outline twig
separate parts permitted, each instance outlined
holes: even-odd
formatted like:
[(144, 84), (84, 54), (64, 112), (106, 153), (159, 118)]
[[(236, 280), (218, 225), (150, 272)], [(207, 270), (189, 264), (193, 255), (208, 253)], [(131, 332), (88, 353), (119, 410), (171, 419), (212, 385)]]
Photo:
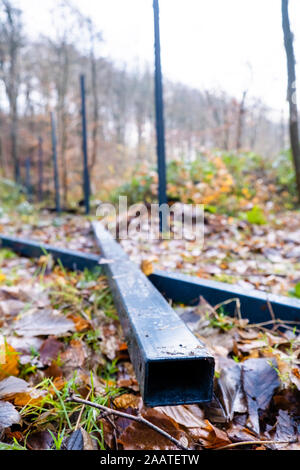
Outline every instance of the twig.
[(247, 327), (251, 327), (252, 328), (264, 326), (275, 324), (279, 324), (282, 326), (290, 324), (294, 325), (299, 324), (300, 324), (300, 321), (293, 320), (291, 321), (284, 321), (280, 319), (274, 319), (276, 320), (272, 320), (260, 323), (248, 325)]
[(251, 445), (261, 445), (282, 444), (290, 444), (298, 441), (279, 441), (269, 440), (271, 441), (263, 440), (256, 440), (252, 441), (246, 441), (230, 444), (213, 450), (224, 450), (240, 446)]
[(239, 320), (242, 320), (241, 310), (241, 306), (240, 299), (238, 298), (231, 298), (233, 299), (229, 299), (221, 303), (220, 303), (213, 307), (214, 312), (215, 312), (220, 308), (233, 302), (236, 302), (236, 310), (237, 316)]
[[(270, 301), (268, 300), (270, 299), (267, 299), (267, 303), (270, 314), (273, 321), (276, 321), (276, 319), (272, 305)], [(275, 326), (275, 325), (274, 323), (273, 330)]]
[[(81, 409), (80, 413), (78, 417), (75, 429), (76, 432), (79, 429), (80, 425), (80, 423), (82, 416), (84, 410), (86, 405), (83, 405)], [(92, 390), (93, 389), (91, 389), (88, 394), (86, 399), (88, 400), (91, 394)]]
[(135, 416), (122, 412), (115, 410), (113, 410), (105, 406), (94, 403), (87, 400), (82, 399), (73, 395), (71, 395), (66, 401), (72, 401), (76, 403), (79, 403), (84, 405), (93, 407), (111, 415), (113, 415), (125, 418), (134, 421), (138, 423), (143, 424), (164, 437), (169, 440), (179, 448), (186, 451), (190, 450), (190, 449), (181, 444), (179, 441), (163, 430), (141, 416), (142, 415)]

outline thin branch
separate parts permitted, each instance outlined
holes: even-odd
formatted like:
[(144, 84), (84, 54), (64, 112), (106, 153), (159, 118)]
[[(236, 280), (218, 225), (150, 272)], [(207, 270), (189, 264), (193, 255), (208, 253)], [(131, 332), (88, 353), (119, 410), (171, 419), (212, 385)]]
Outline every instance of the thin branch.
[(215, 312), (220, 308), (233, 302), (237, 303), (236, 304), (236, 311), (238, 319), (238, 320), (242, 320), (241, 310), (241, 306), (240, 299), (238, 298), (231, 298), (233, 299), (229, 299), (223, 302), (218, 304), (213, 308)]
[(293, 320), (289, 321), (284, 321), (280, 319), (274, 319), (276, 320), (272, 320), (260, 323), (248, 325), (247, 328), (258, 328), (264, 326), (275, 324), (279, 324), (281, 326), (289, 325), (289, 324), (293, 325), (297, 325), (300, 324), (300, 321)]
[(256, 440), (252, 441), (245, 441), (231, 444), (215, 449), (216, 450), (224, 450), (234, 448), (239, 446), (254, 445), (262, 445), (281, 444), (290, 444), (298, 441), (292, 440), (294, 441), (280, 441), (268, 440), (270, 441), (264, 440)]
[[(85, 407), (85, 405), (83, 405), (81, 409), (80, 413), (78, 417), (77, 423), (75, 429), (76, 432), (80, 427), (80, 424), (81, 420)], [(88, 394), (86, 398), (88, 400), (91, 394), (92, 390), (93, 389), (91, 389)]]
[(179, 448), (187, 451), (191, 449), (182, 445), (179, 441), (163, 430), (144, 418), (140, 415), (138, 416), (134, 416), (126, 413), (111, 409), (105, 406), (94, 403), (87, 400), (82, 399), (73, 395), (71, 395), (67, 400), (69, 403), (70, 401), (95, 408), (100, 410), (110, 415), (113, 415), (131, 420), (141, 424), (143, 424), (164, 437), (169, 440)]

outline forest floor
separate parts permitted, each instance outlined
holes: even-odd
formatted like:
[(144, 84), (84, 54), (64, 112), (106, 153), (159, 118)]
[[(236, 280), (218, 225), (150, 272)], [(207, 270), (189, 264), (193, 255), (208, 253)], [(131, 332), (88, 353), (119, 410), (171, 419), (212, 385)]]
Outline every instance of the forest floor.
[[(139, 449), (143, 450), (174, 449), (300, 449), (300, 338), (298, 329), (287, 326), (285, 334), (275, 327), (269, 331), (262, 325), (248, 325), (247, 321), (228, 317), (224, 306), (215, 309), (202, 299), (197, 307), (173, 306), (216, 359), (214, 402), (204, 406), (192, 405), (149, 409), (143, 404), (116, 312), (105, 278), (98, 272), (73, 273), (54, 265), (50, 257), (46, 255), (35, 261), (24, 259), (3, 248), (0, 252), (0, 331), (3, 341), (0, 352), (0, 449)], [(205, 219), (205, 244), (203, 250), (195, 242), (174, 240), (149, 243), (140, 235), (131, 240), (122, 241), (123, 247), (136, 263), (148, 263), (160, 269), (183, 272), (206, 278), (235, 283), (250, 289), (254, 288), (286, 295), (298, 295), (300, 278), (300, 212), (286, 212), (277, 215), (265, 225), (257, 225), (222, 215), (208, 214)], [(89, 219), (85, 217), (65, 215), (58, 217), (45, 212), (34, 212), (28, 215), (5, 211), (0, 218), (0, 232), (16, 237), (33, 239), (60, 247), (98, 254)], [(135, 421), (141, 416), (157, 428)]]

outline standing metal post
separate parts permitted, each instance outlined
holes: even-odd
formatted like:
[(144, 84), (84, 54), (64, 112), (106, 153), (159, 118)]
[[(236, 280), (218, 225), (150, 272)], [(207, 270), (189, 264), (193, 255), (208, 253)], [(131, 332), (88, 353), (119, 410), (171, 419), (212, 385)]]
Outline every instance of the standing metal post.
[[(155, 93), (156, 115), (157, 150), (158, 164), (159, 188), (159, 205), (167, 204), (167, 189), (166, 166), (165, 136), (164, 115), (163, 88), (161, 61), (160, 35), (159, 12), (159, 0), (154, 0), (153, 3), (154, 12), (155, 40)], [(160, 232), (163, 232), (167, 227), (167, 222), (165, 219), (164, 211), (160, 211)]]
[(90, 212), (90, 183), (88, 163), (88, 159), (87, 136), (87, 125), (86, 110), (85, 87), (85, 76), (81, 74), (80, 78), (81, 96), (81, 104), (82, 126), (82, 139), (83, 161), (84, 165), (83, 180), (83, 184), (85, 207), (87, 216)]
[(43, 141), (42, 137), (39, 137), (38, 142), (38, 197), (40, 202), (44, 201), (43, 200)]
[(55, 113), (51, 112), (51, 123), (52, 145), (52, 154), (53, 160), (54, 176), (55, 194), (56, 206), (56, 210), (59, 214), (61, 212), (60, 195), (59, 175), (58, 173), (57, 152), (57, 147), (56, 128), (56, 124), (54, 114)]
[(28, 157), (25, 162), (26, 180), (26, 186), (28, 201), (31, 202), (32, 202), (32, 193), (31, 174), (31, 161), (30, 157)]

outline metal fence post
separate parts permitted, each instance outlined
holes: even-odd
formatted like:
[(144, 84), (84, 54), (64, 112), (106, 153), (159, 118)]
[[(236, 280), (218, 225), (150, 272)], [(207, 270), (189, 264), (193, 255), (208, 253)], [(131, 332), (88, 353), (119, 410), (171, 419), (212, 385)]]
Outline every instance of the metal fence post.
[(56, 210), (59, 214), (61, 212), (60, 195), (59, 175), (58, 171), (57, 152), (57, 145), (56, 128), (56, 124), (54, 114), (55, 113), (51, 112), (51, 124), (52, 146), (52, 154), (53, 160), (54, 176), (55, 194), (56, 206)]
[[(164, 113), (163, 88), (161, 62), (160, 34), (159, 15), (159, 0), (153, 0), (154, 18), (155, 46), (155, 94), (156, 116), (157, 151), (158, 163), (159, 189), (158, 193), (159, 205), (167, 204), (167, 187), (166, 164), (165, 136)], [(163, 232), (167, 227), (167, 222), (165, 219), (164, 211), (160, 211), (160, 231)]]
[(81, 96), (81, 105), (82, 127), (82, 139), (83, 161), (84, 166), (83, 179), (83, 184), (85, 207), (85, 209), (87, 216), (90, 212), (90, 181), (88, 164), (87, 131), (86, 105), (85, 90), (85, 76), (81, 74), (80, 78)]
[(41, 202), (43, 199), (44, 194), (43, 193), (43, 145), (43, 141), (42, 137), (39, 137), (38, 142), (38, 193), (39, 201)]
[(30, 202), (32, 202), (32, 192), (31, 173), (31, 161), (30, 157), (27, 157), (25, 161), (25, 170), (26, 174), (25, 178), (26, 184), (26, 188), (28, 200)]

